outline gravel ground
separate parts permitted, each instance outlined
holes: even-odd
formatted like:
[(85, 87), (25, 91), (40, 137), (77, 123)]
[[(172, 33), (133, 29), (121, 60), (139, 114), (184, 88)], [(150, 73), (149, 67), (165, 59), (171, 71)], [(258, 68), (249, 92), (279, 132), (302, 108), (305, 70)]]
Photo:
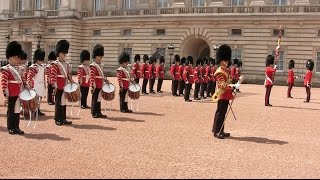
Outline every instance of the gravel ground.
[[(27, 121), (21, 121), (21, 129), (27, 133), (23, 136), (9, 135), (6, 129), (6, 108), (1, 105), (0, 124), (0, 178), (320, 178), (320, 173), (320, 89), (312, 89), (311, 103), (303, 103), (305, 96), (304, 88), (294, 87), (292, 95), (294, 99), (286, 99), (286, 87), (273, 87), (270, 101), (273, 107), (264, 107), (264, 87), (257, 85), (242, 85), (241, 91), (234, 103), (233, 108), (237, 117), (236, 121), (229, 115), (226, 124), (226, 131), (231, 133), (231, 137), (224, 140), (214, 138), (211, 131), (216, 104), (210, 102), (210, 99), (189, 103), (184, 102), (183, 97), (171, 97), (170, 92), (171, 81), (164, 81), (164, 94), (141, 96), (139, 110), (133, 114), (124, 114), (119, 112), (118, 94), (113, 103), (112, 111), (107, 113), (108, 119), (92, 119), (89, 110), (82, 111), (79, 117), (71, 117), (74, 125), (58, 127), (54, 124), (53, 115), (54, 107), (43, 103), (42, 108), (46, 115), (39, 120), (36, 129), (26, 127)], [(111, 77), (111, 81), (115, 84), (116, 79)], [(0, 103), (4, 100), (1, 94)]]

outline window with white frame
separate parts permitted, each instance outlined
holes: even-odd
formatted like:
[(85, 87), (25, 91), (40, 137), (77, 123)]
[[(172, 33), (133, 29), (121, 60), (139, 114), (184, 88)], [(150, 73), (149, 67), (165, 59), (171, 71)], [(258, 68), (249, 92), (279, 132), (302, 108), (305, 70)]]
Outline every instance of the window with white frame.
[(93, 30), (93, 36), (101, 36), (101, 30)]
[(316, 72), (320, 72), (320, 52), (317, 52), (316, 65)]
[(49, 28), (48, 31), (48, 35), (55, 35), (56, 33), (56, 29), (54, 28)]
[(102, 0), (95, 0), (94, 3), (94, 9), (95, 11), (99, 11), (102, 10)]
[(124, 0), (124, 9), (132, 9), (133, 7), (133, 0)]
[(234, 36), (241, 36), (242, 34), (242, 29), (232, 29), (231, 31), (231, 35)]
[(242, 61), (242, 49), (232, 49), (232, 57), (230, 58), (235, 59), (236, 58), (240, 61)]
[(132, 52), (132, 48), (130, 47), (125, 47), (124, 49), (123, 47), (123, 52), (127, 52), (130, 56), (130, 62), (133, 62)]
[(61, 4), (61, 0), (55, 0), (54, 6), (54, 10), (60, 10)]
[(123, 32), (123, 34), (121, 35), (126, 36), (131, 36), (132, 34), (132, 30), (130, 29), (124, 29)]
[(156, 52), (158, 52), (162, 54), (163, 56), (167, 55), (165, 54), (166, 52), (166, 48), (161, 48), (157, 47), (156, 50)]
[(18, 0), (17, 3), (17, 11), (22, 11), (22, 0)]
[(280, 6), (288, 5), (287, 4), (287, 0), (273, 0), (273, 5)]
[(205, 0), (193, 0), (193, 7), (201, 7), (205, 6)]
[(35, 10), (41, 10), (42, 4), (42, 0), (35, 0)]
[(166, 30), (164, 29), (156, 29), (156, 36), (164, 36), (166, 34)]
[(157, 0), (157, 7), (160, 8), (164, 8), (168, 7), (168, 0)]
[[(279, 58), (276, 65), (277, 65), (277, 70), (283, 71), (284, 69), (284, 54), (285, 56), (284, 51), (279, 51)], [(272, 54), (274, 56), (275, 60), (276, 63), (276, 51), (274, 50)]]
[(231, 5), (234, 6), (244, 6), (245, 2), (244, 0), (231, 0)]

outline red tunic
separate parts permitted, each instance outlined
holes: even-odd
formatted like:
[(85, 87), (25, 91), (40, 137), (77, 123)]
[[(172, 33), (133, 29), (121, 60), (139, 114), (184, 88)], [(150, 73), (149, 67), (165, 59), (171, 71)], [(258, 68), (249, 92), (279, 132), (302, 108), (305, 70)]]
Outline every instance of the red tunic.
[(313, 71), (307, 70), (306, 74), (304, 78), (304, 85), (306, 86), (310, 85), (308, 86), (311, 86), (312, 76), (313, 75), (312, 72)]
[(98, 64), (94, 62), (95, 63), (90, 64), (89, 68), (90, 70), (90, 82), (91, 86), (96, 88), (101, 89), (104, 83), (104, 77), (105, 79), (103, 72), (103, 66), (100, 64)]
[(231, 69), (231, 79), (233, 80), (237, 80), (238, 79), (237, 76), (236, 69), (237, 68), (233, 67)]
[(172, 79), (176, 80), (180, 80), (179, 66), (175, 64), (174, 63), (171, 67), (170, 72), (171, 72), (171, 76), (175, 78)]
[(90, 70), (89, 66), (81, 65), (79, 67), (78, 65), (78, 69), (77, 73), (78, 79), (80, 86), (85, 87), (90, 87), (90, 80), (89, 82), (90, 76)]
[(271, 67), (266, 67), (265, 73), (266, 71), (265, 77), (266, 75), (265, 83), (263, 84), (268, 85), (273, 85), (272, 78), (273, 80), (274, 72), (276, 72), (276, 69), (275, 69)]
[(28, 69), (27, 78), (27, 84), (32, 88), (34, 88), (34, 78), (38, 72), (38, 68), (37, 70), (36, 65), (32, 65), (34, 66), (30, 66)]
[(223, 100), (232, 100), (234, 97), (232, 93), (233, 89), (232, 87), (226, 85), (230, 82), (231, 77), (230, 74), (230, 73), (227, 68), (224, 68), (220, 67), (217, 71), (215, 75), (217, 82), (217, 87), (218, 89), (223, 88), (225, 88), (225, 92), (221, 95), (220, 99)]
[(208, 68), (201, 67), (201, 71), (203, 79), (203, 83), (207, 84), (209, 79), (208, 78), (208, 74), (206, 70)]
[(201, 83), (199, 84), (203, 83), (203, 80), (201, 71), (201, 67), (199, 68), (200, 67), (196, 67), (194, 70), (194, 81), (197, 83)]
[(46, 66), (45, 72), (47, 79), (47, 83), (50, 84), (51, 84), (51, 66), (53, 65), (49, 64)]
[(144, 79), (149, 79), (150, 78), (149, 65), (149, 64), (144, 63), (141, 68), (141, 72)]
[(164, 79), (164, 73), (165, 75), (164, 70), (164, 65), (160, 65), (158, 66), (157, 67), (157, 71), (156, 69), (157, 77), (160, 79)]
[(287, 82), (291, 84), (294, 84), (294, 73), (292, 69), (289, 69), (288, 74), (288, 78)]
[(133, 66), (132, 71), (132, 75), (133, 75), (135, 79), (140, 79), (141, 77), (141, 68), (139, 63), (135, 63)]
[(188, 80), (189, 84), (193, 84), (194, 82), (194, 71), (192, 65), (191, 67), (187, 66), (186, 66), (183, 72), (183, 79), (186, 83)]
[[(3, 67), (2, 66), (2, 71), (1, 83), (3, 92), (7, 94), (7, 96), (16, 97), (14, 96), (19, 96), (21, 90), (22, 84), (22, 80), (20, 74), (19, 75), (20, 68), (16, 66), (11, 66), (10, 64)], [(11, 69), (13, 68), (16, 70), (17, 74)]]
[(130, 81), (130, 76), (128, 71), (122, 67), (121, 67), (117, 69), (117, 77), (120, 88), (122, 87), (124, 89), (129, 89)]
[[(64, 87), (67, 83), (69, 78), (70, 80), (71, 78), (69, 64), (70, 63), (64, 62), (60, 62), (59, 60), (55, 60), (57, 61), (54, 61), (51, 67), (51, 83), (59, 90), (63, 90)], [(64, 67), (64, 68), (66, 72), (65, 72), (64, 71), (62, 67)], [(66, 75), (65, 73), (66, 73), (68, 74)]]
[(207, 69), (209, 76), (210, 77), (208, 77), (210, 82), (211, 82), (215, 81), (214, 74), (216, 70), (215, 67), (212, 67), (208, 66)]
[(154, 64), (150, 64), (152, 65), (149, 65), (149, 68), (150, 78), (154, 79), (157, 77), (156, 66)]
[(180, 65), (179, 68), (179, 74), (180, 72), (179, 76), (180, 74), (180, 79), (183, 79), (183, 72), (185, 68), (185, 66), (184, 65)]

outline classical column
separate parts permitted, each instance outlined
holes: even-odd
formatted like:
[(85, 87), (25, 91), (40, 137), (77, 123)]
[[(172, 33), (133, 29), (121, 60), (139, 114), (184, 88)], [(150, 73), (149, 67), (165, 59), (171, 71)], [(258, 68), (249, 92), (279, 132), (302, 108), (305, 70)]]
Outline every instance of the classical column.
[(23, 12), (25, 10), (31, 10), (31, 4), (32, 6), (31, 0), (23, 0), (22, 3), (22, 8)]

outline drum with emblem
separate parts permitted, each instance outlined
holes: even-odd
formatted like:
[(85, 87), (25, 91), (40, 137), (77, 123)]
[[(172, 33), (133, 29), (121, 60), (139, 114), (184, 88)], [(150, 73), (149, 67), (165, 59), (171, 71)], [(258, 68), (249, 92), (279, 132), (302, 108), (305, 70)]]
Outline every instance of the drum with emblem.
[(111, 101), (114, 100), (115, 96), (115, 86), (113, 84), (109, 83), (110, 84), (104, 84), (102, 88), (102, 98), (107, 101)]
[(79, 101), (80, 99), (80, 88), (78, 84), (76, 83), (68, 83), (64, 88), (65, 96), (68, 101), (69, 102), (74, 103)]
[(140, 98), (140, 94), (141, 88), (139, 84), (131, 84), (129, 87), (128, 95), (131, 99), (136, 100)]
[(36, 91), (32, 90), (24, 89), (20, 94), (19, 96), (21, 105), (24, 111), (28, 112), (29, 111), (36, 111), (38, 106), (38, 99)]

